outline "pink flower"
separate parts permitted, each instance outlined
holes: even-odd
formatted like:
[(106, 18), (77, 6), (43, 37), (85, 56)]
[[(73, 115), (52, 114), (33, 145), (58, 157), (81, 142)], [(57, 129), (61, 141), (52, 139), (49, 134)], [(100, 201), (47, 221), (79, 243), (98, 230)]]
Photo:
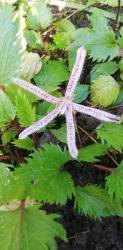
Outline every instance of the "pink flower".
[(110, 122), (120, 123), (120, 117), (104, 111), (95, 108), (87, 107), (83, 105), (77, 104), (72, 101), (75, 89), (81, 73), (84, 63), (86, 55), (86, 50), (82, 47), (80, 47), (77, 52), (77, 55), (76, 59), (67, 87), (65, 95), (66, 96), (62, 98), (58, 98), (53, 96), (42, 90), (38, 87), (23, 80), (17, 78), (13, 78), (13, 82), (36, 95), (42, 99), (47, 101), (48, 102), (53, 103), (57, 105), (56, 108), (43, 118), (37, 122), (36, 122), (29, 127), (24, 130), (19, 136), (20, 140), (25, 138), (29, 135), (44, 127), (60, 114), (64, 114), (66, 118), (67, 128), (67, 142), (69, 151), (72, 157), (76, 159), (78, 154), (78, 151), (76, 146), (75, 133), (75, 127), (73, 117), (73, 112), (75, 111), (92, 116), (98, 119), (103, 121)]

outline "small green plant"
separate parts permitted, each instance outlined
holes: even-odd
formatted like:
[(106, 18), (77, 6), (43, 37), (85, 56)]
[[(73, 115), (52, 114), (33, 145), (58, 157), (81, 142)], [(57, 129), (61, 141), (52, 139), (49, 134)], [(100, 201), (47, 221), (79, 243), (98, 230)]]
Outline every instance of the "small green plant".
[[(18, 249), (31, 250), (54, 250), (58, 249), (57, 237), (67, 242), (67, 233), (61, 221), (61, 214), (47, 211), (47, 205), (56, 207), (63, 206), (69, 201), (79, 214), (101, 220), (105, 217), (116, 215), (123, 217), (123, 164), (122, 160), (123, 138), (122, 112), (118, 108), (122, 107), (123, 97), (123, 62), (122, 58), (123, 50), (123, 31), (122, 27), (123, 16), (120, 12), (120, 6), (117, 7), (117, 1), (99, 0), (90, 0), (83, 4), (79, 1), (41, 0), (30, 1), (18, 0), (0, 0), (0, 138), (1, 142), (0, 157), (0, 249), (5, 250), (9, 249), (14, 250)], [(77, 180), (71, 170), (82, 172), (85, 166), (106, 172), (103, 185), (88, 181), (83, 183)], [(91, 131), (81, 124), (80, 119), (87, 121), (92, 118), (105, 122), (94, 126)], [(78, 12), (82, 19), (86, 18), (88, 25), (79, 27), (75, 25)], [(53, 15), (52, 6), (59, 7)], [(64, 14), (65, 8), (69, 8), (70, 14)], [(102, 5), (111, 7), (103, 9)], [(108, 159), (106, 167), (104, 158)], [(65, 120), (62, 116), (58, 114), (65, 114)]]

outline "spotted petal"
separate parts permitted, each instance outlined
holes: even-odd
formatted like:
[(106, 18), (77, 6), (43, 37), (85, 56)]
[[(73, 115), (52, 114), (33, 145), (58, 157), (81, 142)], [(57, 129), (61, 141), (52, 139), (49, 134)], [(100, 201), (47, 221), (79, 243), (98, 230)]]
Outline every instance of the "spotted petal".
[(82, 47), (80, 47), (77, 52), (77, 55), (75, 63), (73, 68), (72, 71), (67, 87), (65, 96), (67, 100), (68, 99), (71, 99), (74, 93), (75, 89), (75, 88), (80, 77), (80, 75), (82, 71), (86, 55), (86, 52), (84, 48)]
[(61, 99), (53, 96), (44, 91), (38, 87), (28, 82), (18, 78), (14, 78), (12, 79), (14, 83), (23, 88), (29, 91), (42, 99), (47, 101), (48, 102), (52, 103), (57, 104), (61, 103)]
[(23, 139), (27, 137), (27, 136), (32, 134), (45, 126), (49, 123), (55, 118), (56, 118), (56, 117), (61, 111), (61, 104), (60, 106), (56, 108), (43, 118), (41, 119), (37, 122), (36, 122), (26, 129), (21, 133), (20, 132), (19, 139)]
[(114, 115), (110, 113), (100, 110), (99, 110), (95, 108), (87, 107), (83, 105), (78, 105), (80, 104), (73, 103), (73, 107), (75, 111), (76, 110), (78, 112), (89, 115), (96, 118), (97, 119), (103, 121), (109, 122), (120, 123), (120, 117), (116, 115)]
[(68, 104), (70, 105), (67, 105), (66, 110), (66, 114), (65, 112), (66, 117), (67, 127), (67, 142), (69, 150), (70, 153), (72, 157), (76, 159), (77, 158), (78, 152), (76, 145), (75, 138), (75, 129), (73, 117), (72, 110), (72, 105)]

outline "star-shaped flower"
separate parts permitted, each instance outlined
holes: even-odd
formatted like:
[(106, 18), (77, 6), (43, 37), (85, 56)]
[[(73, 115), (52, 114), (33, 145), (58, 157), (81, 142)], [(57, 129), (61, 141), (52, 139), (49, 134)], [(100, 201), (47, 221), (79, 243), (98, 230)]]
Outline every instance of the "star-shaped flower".
[(13, 78), (13, 82), (23, 88), (31, 92), (47, 102), (56, 104), (57, 106), (56, 108), (43, 118), (37, 122), (36, 122), (29, 127), (25, 129), (21, 134), (20, 132), (19, 138), (22, 139), (26, 138), (28, 135), (32, 134), (38, 130), (42, 128), (52, 121), (59, 114), (64, 114), (66, 118), (67, 128), (67, 142), (69, 150), (70, 153), (73, 158), (77, 158), (78, 152), (76, 145), (75, 134), (75, 127), (74, 123), (73, 114), (75, 111), (78, 112), (92, 116), (98, 119), (103, 121), (110, 122), (120, 123), (120, 117), (104, 111), (95, 108), (89, 107), (84, 106), (73, 102), (73, 97), (76, 85), (79, 79), (84, 63), (86, 55), (86, 50), (82, 47), (80, 47), (77, 52), (77, 56), (76, 59), (67, 87), (66, 92), (64, 97), (60, 98), (55, 97), (42, 90), (38, 87), (23, 80), (17, 78)]

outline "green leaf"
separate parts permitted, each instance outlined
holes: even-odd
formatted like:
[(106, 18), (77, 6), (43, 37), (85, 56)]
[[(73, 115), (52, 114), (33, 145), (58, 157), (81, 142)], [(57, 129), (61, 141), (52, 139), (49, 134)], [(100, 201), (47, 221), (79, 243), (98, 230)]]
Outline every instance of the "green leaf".
[(16, 193), (15, 195), (22, 198), (26, 197), (30, 197), (43, 202), (53, 204), (53, 203), (58, 204), (65, 204), (68, 198), (71, 199), (74, 192), (74, 184), (71, 177), (63, 168), (64, 164), (71, 159), (68, 152), (66, 150), (62, 151), (60, 147), (54, 145), (50, 145), (46, 144), (47, 145), (43, 145), (42, 150), (35, 151), (27, 160), (27, 164), (24, 164), (21, 168), (16, 170), (15, 174), (16, 186)]
[(58, 237), (66, 241), (66, 235), (65, 231), (61, 225), (55, 221), (55, 220), (60, 217), (56, 214), (51, 214), (47, 215), (43, 210), (40, 210), (36, 207), (32, 207), (24, 208), (22, 202), (22, 205), (17, 210), (11, 211), (0, 211), (0, 249), (3, 250), (9, 250), (7, 249), (16, 250), (18, 247), (18, 250), (22, 250), (20, 249), (27, 250), (27, 249), (34, 250), (36, 246), (36, 250), (47, 250), (49, 249), (56, 250), (57, 248), (55, 240), (55, 237)]
[(111, 74), (111, 75), (115, 73), (118, 69), (118, 67), (117, 63), (112, 61), (108, 61), (108, 62), (96, 64), (93, 68), (91, 72), (91, 81), (95, 80), (97, 78), (101, 75), (107, 74)]
[(33, 5), (31, 7), (28, 14), (27, 19), (27, 24), (30, 29), (37, 30), (44, 29), (48, 27), (51, 23), (52, 19), (52, 14), (50, 10), (47, 6), (44, 0), (38, 0), (36, 1), (35, 1)]
[(33, 78), (35, 74), (37, 74), (40, 70), (42, 65), (39, 55), (36, 53), (29, 52), (31, 53), (26, 52), (24, 55), (23, 60), (23, 62), (21, 66), (21, 74), (23, 77), (28, 79), (29, 80)]
[(14, 15), (13, 8), (5, 5), (6, 6), (0, 7), (0, 84), (6, 84), (11, 83), (11, 78), (14, 76), (19, 76), (20, 74), (20, 67), (22, 60), (22, 50), (21, 41), (18, 37), (19, 29), (19, 24), (18, 20), (15, 19), (13, 20)]
[(11, 100), (14, 105), (15, 105), (16, 100), (15, 99), (15, 92), (17, 97), (17, 95), (20, 95), (20, 90), (21, 92), (21, 94), (26, 96), (26, 97), (30, 103), (36, 102), (36, 101), (40, 99), (35, 95), (28, 91), (14, 84), (9, 84), (11, 85), (6, 85), (5, 90), (5, 92)]
[(79, 103), (80, 103), (86, 99), (89, 93), (88, 88), (90, 87), (88, 85), (82, 84), (78, 84), (75, 90), (74, 95), (74, 102)]
[(123, 125), (113, 124), (101, 124), (96, 130), (98, 138), (100, 138), (102, 142), (106, 142), (110, 148), (111, 145), (114, 149), (115, 149), (120, 152), (122, 152), (123, 146)]
[(16, 115), (15, 109), (12, 103), (6, 94), (1, 90), (0, 91), (0, 126), (4, 126), (5, 124), (10, 122), (11, 121), (15, 118), (15, 113)]
[(114, 78), (109, 75), (103, 75), (99, 77), (98, 77), (91, 86), (91, 95), (92, 101), (94, 105), (100, 105), (105, 107), (108, 106), (114, 102), (118, 96), (119, 92), (119, 85), (115, 80)]
[(51, 131), (56, 138), (63, 143), (67, 143), (67, 139), (66, 135), (67, 133), (66, 126), (64, 125), (58, 129), (51, 129)]
[(5, 131), (1, 137), (1, 138), (3, 145), (5, 145), (11, 141), (13, 139), (14, 139), (18, 132), (16, 131)]
[(116, 201), (117, 202), (122, 202), (123, 200), (123, 161), (121, 161), (120, 165), (107, 177), (106, 178), (106, 188), (112, 200), (113, 200), (113, 197)]
[(41, 49), (43, 46), (43, 42), (42, 42), (40, 34), (32, 30), (27, 31), (25, 33), (25, 37), (28, 45), (33, 49)]
[(30, 138), (26, 138), (24, 139), (18, 140), (20, 139), (15, 140), (12, 142), (16, 147), (29, 150), (33, 150), (34, 148), (34, 143), (32, 139)]
[(49, 92), (52, 92), (58, 88), (58, 84), (59, 85), (63, 82), (69, 79), (69, 74), (67, 68), (67, 67), (63, 61), (51, 61), (51, 60), (47, 62), (49, 63), (44, 62), (41, 71), (36, 75), (34, 79), (37, 85), (41, 87), (43, 89)]
[(101, 217), (104, 217), (112, 215), (119, 215), (121, 209), (121, 213), (123, 217), (123, 213), (122, 208), (117, 205), (113, 202), (111, 202), (109, 197), (107, 193), (101, 188), (94, 185), (87, 185), (89, 186), (82, 187), (78, 186), (77, 188), (76, 186), (75, 201), (75, 206), (78, 210), (80, 214), (89, 215), (87, 216), (93, 217), (96, 219), (101, 219)]
[(99, 143), (101, 144), (93, 144), (80, 149), (79, 152), (78, 159), (79, 161), (92, 162), (90, 163), (101, 161), (95, 157), (101, 156), (104, 155), (105, 155), (106, 152), (108, 147), (106, 147), (108, 146), (103, 144)]
[(36, 118), (35, 115), (35, 110), (29, 102), (25, 95), (22, 94), (22, 92), (18, 92), (20, 93), (16, 96), (16, 106), (17, 116), (19, 120), (21, 126), (23, 127), (27, 127), (33, 123), (34, 123)]
[(7, 164), (1, 162), (0, 165), (0, 202), (1, 204), (9, 200), (8, 197), (11, 199), (11, 195), (8, 191), (11, 184), (12, 178), (13, 180), (10, 170), (10, 168), (13, 168), (13, 166), (9, 164), (5, 163)]

